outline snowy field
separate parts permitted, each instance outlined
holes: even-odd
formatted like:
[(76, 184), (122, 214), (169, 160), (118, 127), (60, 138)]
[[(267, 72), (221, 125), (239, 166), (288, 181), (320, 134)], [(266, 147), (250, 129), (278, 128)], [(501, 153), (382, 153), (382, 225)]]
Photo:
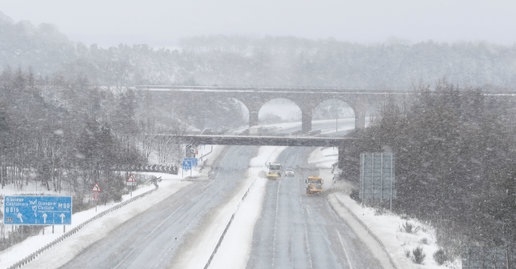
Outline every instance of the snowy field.
[[(190, 176), (190, 171), (173, 175), (152, 173), (148, 175), (162, 176), (163, 180), (156, 191), (152, 185), (142, 186), (130, 195), (125, 195), (122, 201), (135, 200), (115, 210), (114, 208), (121, 203), (111, 203), (74, 214), (72, 224), (65, 227), (67, 232), (71, 231), (106, 211), (110, 212), (88, 223), (72, 235), (60, 240), (63, 235), (63, 226), (56, 226), (52, 234), (52, 227), (45, 227), (45, 233), (34, 236), (0, 253), (0, 268), (6, 268), (53, 242), (58, 240), (59, 242), (35, 258), (39, 261), (27, 264), (22, 268), (42, 268), (38, 264), (50, 264), (57, 267), (106, 234), (125, 221), (149, 208), (151, 205), (164, 199), (170, 194), (191, 183), (198, 177), (203, 177), (208, 171), (204, 168), (200, 173), (197, 167), (192, 173), (192, 178), (182, 179), (181, 174)], [(280, 154), (284, 147), (261, 147), (257, 156), (250, 161), (248, 178), (238, 194), (223, 208), (219, 210), (212, 226), (205, 230), (201, 236), (203, 244), (192, 246), (189, 256), (184, 258), (181, 268), (202, 268), (210, 259), (210, 268), (244, 268), (248, 260), (254, 225), (260, 214), (267, 180), (263, 176), (263, 163), (267, 160), (273, 159)], [(423, 269), (440, 268), (461, 268), (460, 262), (439, 266), (433, 260), (432, 255), (438, 248), (435, 243), (435, 238), (433, 229), (414, 220), (409, 220), (387, 213), (378, 215), (374, 209), (363, 207), (348, 196), (349, 189), (345, 183), (326, 180), (324, 186), (329, 202), (338, 214), (345, 219), (366, 244), (375, 250), (378, 245), (390, 254), (391, 262), (397, 268), (419, 268)], [(315, 148), (308, 161), (319, 167), (322, 177), (332, 179), (331, 168), (337, 159), (337, 148)], [(421, 247), (426, 257), (422, 265), (415, 265), (406, 254), (417, 247)], [(419, 228), (416, 233), (406, 233), (400, 228), (408, 221)], [(222, 147), (215, 147), (212, 157), (208, 156), (207, 163), (211, 162)], [(1, 195), (13, 195), (7, 190), (3, 190)], [(224, 231), (224, 240), (220, 245), (218, 241)], [(217, 255), (210, 256), (215, 248)], [(223, 259), (229, 255), (234, 258)]]

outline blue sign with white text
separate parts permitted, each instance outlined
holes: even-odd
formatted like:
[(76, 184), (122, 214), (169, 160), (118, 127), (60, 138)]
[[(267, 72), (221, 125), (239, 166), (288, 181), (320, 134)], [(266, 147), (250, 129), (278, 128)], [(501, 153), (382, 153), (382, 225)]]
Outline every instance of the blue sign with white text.
[(4, 224), (19, 225), (49, 225), (58, 224), (67, 225), (71, 224), (72, 208), (72, 200), (70, 196), (5, 196), (4, 203)]
[(183, 170), (190, 170), (192, 167), (190, 162), (186, 160), (183, 160), (182, 167)]
[(193, 167), (197, 166), (198, 160), (197, 162), (197, 158), (189, 157), (183, 159), (182, 166), (183, 170), (189, 170)]
[(189, 161), (191, 166), (193, 167), (197, 166), (198, 163), (197, 158), (193, 157), (187, 157), (189, 158), (185, 158), (185, 160)]

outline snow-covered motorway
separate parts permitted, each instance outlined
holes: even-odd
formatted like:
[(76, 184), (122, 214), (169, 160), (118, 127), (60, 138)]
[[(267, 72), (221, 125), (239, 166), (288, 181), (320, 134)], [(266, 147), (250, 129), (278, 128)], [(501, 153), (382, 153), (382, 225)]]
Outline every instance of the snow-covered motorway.
[(160, 202), (136, 217), (128, 221), (99, 241), (92, 245), (71, 261), (61, 267), (63, 268), (183, 268), (174, 264), (182, 263), (181, 258), (191, 245), (201, 230), (210, 225), (209, 221), (212, 213), (232, 199), (246, 175), (250, 158), (256, 155), (257, 147), (228, 147), (226, 152), (220, 156), (213, 179), (209, 180), (199, 180), (187, 186), (168, 198)]
[[(311, 147), (273, 147), (229, 146), (213, 155), (208, 166), (209, 176), (173, 182), (160, 188), (158, 192), (142, 198), (130, 205), (116, 211), (126, 211), (118, 216), (116, 212), (88, 225), (92, 231), (79, 233), (56, 247), (69, 249), (70, 251), (54, 250), (68, 255), (52, 255), (51, 250), (27, 265), (27, 268), (269, 268), (384, 268), (371, 251), (359, 238), (340, 216), (336, 214), (328, 202), (326, 195), (309, 196), (305, 194), (304, 177), (319, 174), (319, 169), (306, 160), (318, 149)], [(266, 180), (265, 175), (265, 162), (278, 160), (286, 167), (293, 167), (296, 172), (295, 177), (283, 177), (278, 180)], [(325, 176), (326, 180), (331, 187), (331, 177)]]
[[(242, 260), (246, 268), (382, 268), (367, 248), (357, 238), (346, 224), (333, 212), (324, 196), (308, 196), (304, 194), (303, 178), (309, 174), (317, 173), (317, 169), (308, 165), (307, 157), (314, 148), (286, 148), (277, 159), (287, 166), (296, 167), (296, 177), (284, 177), (276, 181), (253, 177), (248, 171), (251, 160), (258, 152), (258, 147), (242, 147), (232, 146), (220, 155), (213, 169), (211, 179), (195, 181), (127, 222), (84, 250), (72, 260), (60, 268), (223, 268), (228, 264), (220, 261), (225, 259)], [(265, 188), (261, 194), (263, 202), (256, 211), (261, 213), (250, 233), (250, 241), (242, 237), (240, 242), (224, 242), (234, 240), (231, 236), (222, 237), (225, 227), (228, 231), (242, 229), (235, 222), (228, 226), (231, 215), (240, 208), (231, 201), (245, 201), (247, 192), (257, 180), (263, 180)], [(249, 249), (249, 253), (241, 252), (233, 253), (242, 257), (231, 257), (222, 249), (215, 253), (216, 248), (227, 244), (239, 245)], [(264, 170), (261, 166), (254, 169)], [(263, 158), (256, 162), (261, 163)]]
[(255, 227), (252, 252), (247, 268), (372, 268), (382, 268), (370, 252), (368, 248), (360, 242), (350, 228), (331, 209), (325, 196), (316, 195), (312, 196), (306, 195), (303, 182), (308, 175), (318, 174), (317, 169), (307, 163), (307, 158), (314, 149), (309, 147), (291, 147), (284, 150), (277, 160), (286, 166), (295, 167), (296, 173), (294, 177), (284, 177), (276, 181), (270, 181), (267, 185), (261, 217)]
[[(97, 221), (93, 232), (76, 235), (70, 241), (81, 242), (69, 245), (70, 252), (67, 257), (49, 259), (42, 256), (29, 264), (28, 268), (115, 268), (383, 268), (377, 261), (374, 256), (330, 206), (325, 195), (307, 196), (304, 189), (304, 178), (311, 174), (319, 174), (318, 168), (307, 162), (309, 155), (316, 149), (312, 147), (272, 147), (230, 146), (213, 158), (209, 177), (178, 182), (169, 195), (163, 193), (166, 189), (160, 188), (159, 192), (164, 198), (158, 200), (150, 199), (157, 194), (142, 198), (137, 203), (147, 204), (136, 213), (125, 213), (136, 217), (118, 219), (117, 215), (102, 218), (104, 223), (117, 228), (104, 229), (101, 222)], [(295, 167), (295, 177), (283, 177), (277, 181), (265, 179), (265, 161), (279, 161), (286, 167)], [(131, 205), (124, 211), (132, 211)]]

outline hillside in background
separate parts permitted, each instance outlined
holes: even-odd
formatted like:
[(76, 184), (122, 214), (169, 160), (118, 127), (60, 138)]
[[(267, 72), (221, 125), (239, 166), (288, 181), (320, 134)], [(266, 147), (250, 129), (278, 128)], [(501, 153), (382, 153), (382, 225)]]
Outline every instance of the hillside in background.
[(328, 39), (313, 40), (290, 37), (275, 37), (253, 38), (234, 36), (193, 37), (182, 41), (179, 48), (173, 50), (152, 48), (144, 44), (131, 46), (122, 44), (116, 47), (102, 48), (95, 45), (88, 46), (70, 40), (50, 24), (33, 25), (27, 21), (16, 22), (0, 12), (0, 68), (25, 69), (31, 68), (36, 75), (42, 76), (57, 75), (70, 79), (86, 76), (91, 84), (122, 86), (141, 84), (180, 84), (282, 87), (332, 87), (382, 89), (412, 89), (421, 84), (430, 84), (445, 77), (448, 82), (465, 87), (481, 87), (491, 89), (513, 89), (516, 82), (516, 46), (501, 46), (485, 43), (436, 43), (431, 41), (413, 44), (394, 42), (371, 45), (364, 45)]

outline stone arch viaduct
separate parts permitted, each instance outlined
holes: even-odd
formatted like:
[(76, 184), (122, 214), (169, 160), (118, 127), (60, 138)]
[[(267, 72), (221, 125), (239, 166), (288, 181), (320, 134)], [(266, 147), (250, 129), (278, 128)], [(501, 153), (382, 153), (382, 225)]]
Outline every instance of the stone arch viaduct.
[(152, 104), (152, 100), (172, 97), (177, 98), (184, 98), (188, 100), (195, 100), (196, 97), (201, 98), (217, 97), (234, 98), (243, 103), (247, 108), (249, 112), (249, 127), (258, 125), (258, 114), (263, 105), (274, 99), (281, 98), (290, 100), (298, 106), (301, 110), (302, 132), (309, 132), (312, 128), (312, 114), (315, 108), (322, 102), (326, 100), (335, 99), (340, 100), (346, 103), (353, 109), (355, 117), (355, 128), (360, 129), (365, 128), (366, 120), (366, 115), (368, 110), (380, 107), (388, 98), (399, 98), (410, 93), (401, 91), (395, 92), (391, 91), (385, 92), (380, 91), (360, 90), (333, 89), (327, 88), (316, 89), (288, 88), (261, 88), (202, 86), (171, 86), (142, 85), (134, 87), (139, 91), (143, 93), (148, 104)]

